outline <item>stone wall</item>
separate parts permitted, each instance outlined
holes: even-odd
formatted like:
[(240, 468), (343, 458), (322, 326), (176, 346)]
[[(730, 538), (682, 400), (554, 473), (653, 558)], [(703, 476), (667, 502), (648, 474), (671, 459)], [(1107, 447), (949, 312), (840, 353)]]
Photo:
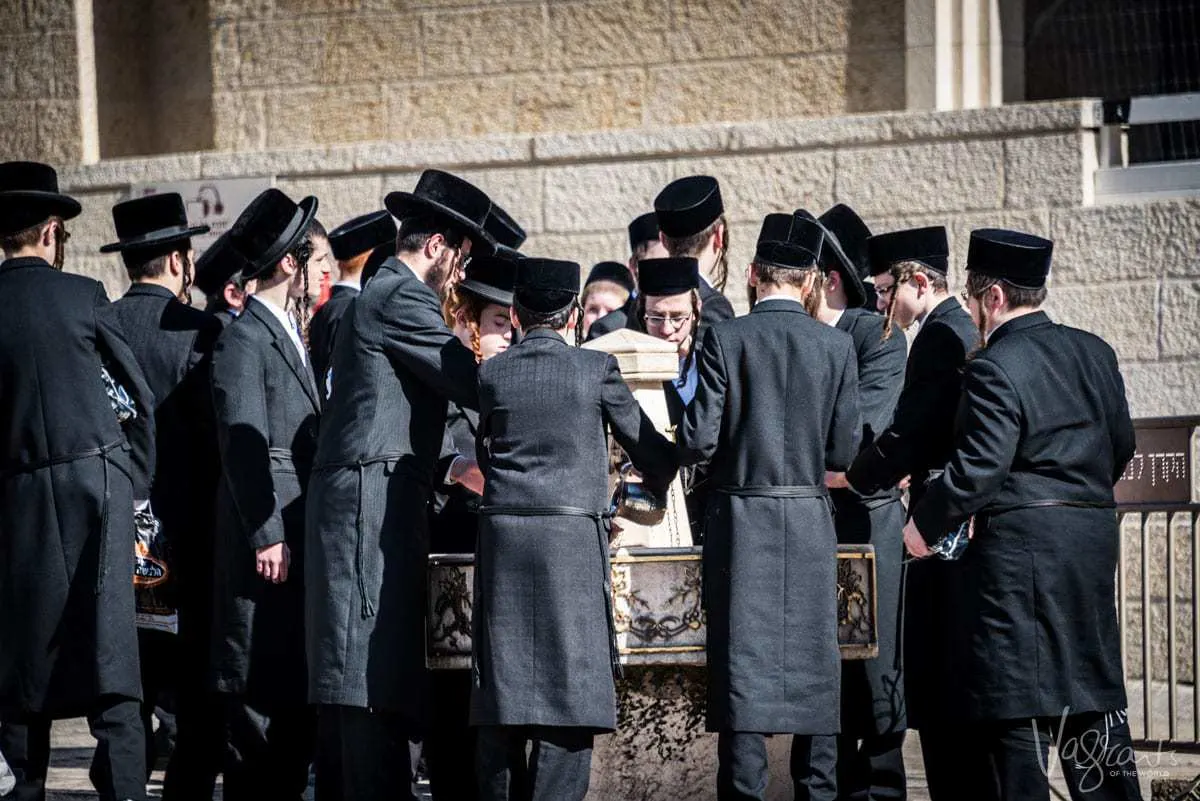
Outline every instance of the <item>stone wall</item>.
[(357, 141), (633, 128), (706, 122), (825, 116), (905, 108), (905, 0), (340, 0), (210, 0), (215, 148), (236, 151)]
[(1056, 240), (1049, 309), (1057, 319), (1098, 332), (1119, 353), (1135, 417), (1200, 413), (1200, 199), (1188, 199), (1099, 207), (1084, 206), (1085, 158), (1093, 134), (1081, 128), (1079, 103), (1049, 103), (955, 112), (921, 112), (669, 127), (648, 131), (494, 136), (441, 141), (376, 143), (235, 154), (204, 153), (105, 162), (63, 170), (62, 179), (85, 203), (71, 243), (71, 266), (104, 279), (114, 295), (124, 289), (119, 260), (96, 253), (96, 247), (112, 238), (109, 208), (134, 182), (267, 175), (291, 195), (316, 194), (321, 200), (320, 218), (331, 227), (352, 215), (378, 208), (386, 191), (413, 186), (421, 169), (434, 165), (459, 172), (484, 188), (530, 230), (527, 251), (591, 262), (627, 258), (626, 223), (649, 206), (658, 189), (674, 177), (704, 171), (720, 177), (732, 231), (730, 298), (745, 309), (744, 274), (762, 214), (804, 206), (818, 211), (839, 200), (854, 205), (877, 230), (927, 224), (948, 224), (956, 263), (961, 265), (970, 229), (987, 225), (1015, 226)]
[(0, 160), (37, 158), (59, 164), (79, 163), (82, 156), (82, 138), (79, 101), (80, 93), (76, 35), (75, 4), (72, 0), (0, 0), (0, 102)]

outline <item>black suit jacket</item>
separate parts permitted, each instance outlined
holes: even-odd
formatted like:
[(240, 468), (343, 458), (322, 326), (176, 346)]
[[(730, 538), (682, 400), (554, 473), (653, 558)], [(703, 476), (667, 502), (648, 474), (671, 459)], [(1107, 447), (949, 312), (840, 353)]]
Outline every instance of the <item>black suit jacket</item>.
[[(220, 334), (213, 354), (212, 387), (223, 474), (218, 489), (216, 546), (215, 671), (217, 689), (265, 700), (293, 703), (305, 701), (304, 606), (304, 545), (305, 493), (314, 458), (319, 407), (312, 371), (277, 318), (258, 301), (251, 299), (243, 313)], [(290, 576), (284, 584), (271, 584), (256, 574), (255, 549), (282, 542), (286, 543), (291, 553)]]
[(172, 551), (171, 570), (191, 592), (200, 593), (211, 577), (213, 514), (219, 464), (210, 384), (212, 348), (223, 327), (214, 316), (181, 303), (170, 290), (154, 284), (135, 284), (110, 307), (156, 399), (156, 469), (150, 498)]
[(702, 279), (699, 292), (702, 304), (701, 313), (701, 324), (710, 325), (726, 320), (732, 319), (736, 316), (731, 302), (718, 290), (710, 285)]
[(342, 285), (335, 285), (328, 300), (318, 309), (311, 322), (309, 330), (309, 349), (314, 374), (323, 404), (328, 396), (328, 370), (330, 365), (333, 343), (339, 323), (352, 302), (359, 295), (360, 290), (353, 287)]
[(969, 315), (956, 298), (947, 298), (928, 314), (915, 338), (908, 359), (904, 383), (891, 425), (876, 435), (874, 442), (860, 453), (846, 474), (851, 484), (860, 494), (871, 495), (894, 486), (906, 475), (912, 475), (913, 496), (918, 497), (928, 472), (944, 466), (953, 446), (953, 422), (961, 385), (961, 372), (968, 356), (978, 345), (978, 331)]
[[(0, 263), (0, 294), (6, 306), (0, 317), (0, 552), (0, 714), (35, 713), (67, 717), (87, 713), (100, 695), (115, 694), (138, 698), (141, 692), (134, 611), (132, 534), (134, 498), (147, 498), (153, 465), (153, 398), (114, 319), (102, 285), (95, 280), (55, 270), (41, 258), (19, 258)], [(139, 416), (124, 425), (118, 423), (101, 380), (102, 365), (131, 394)]]
[(974, 514), (975, 534), (959, 565), (963, 578), (950, 637), (961, 676), (954, 699), (969, 718), (981, 720), (1027, 717), (1119, 709), (1126, 704), (1113, 593), (1120, 541), (1112, 487), (1134, 453), (1134, 431), (1115, 354), (1107, 344), (1092, 334), (1052, 323), (1043, 312), (1035, 312), (1009, 321), (993, 332), (986, 347), (967, 364), (953, 454), (940, 478), (932, 482), (912, 517), (930, 542)]

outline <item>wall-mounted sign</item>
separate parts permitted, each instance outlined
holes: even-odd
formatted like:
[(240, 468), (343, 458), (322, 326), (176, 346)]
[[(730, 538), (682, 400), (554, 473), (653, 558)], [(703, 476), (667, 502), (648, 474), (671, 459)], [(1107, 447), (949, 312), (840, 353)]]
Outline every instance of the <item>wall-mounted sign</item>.
[(1192, 435), (1200, 420), (1199, 419), (1156, 419), (1135, 421), (1136, 452), (1115, 487), (1115, 496), (1118, 503), (1186, 504), (1192, 502), (1192, 474), (1191, 443)]
[(130, 197), (175, 192), (180, 194), (185, 204), (189, 225), (208, 225), (211, 229), (208, 234), (193, 238), (192, 243), (197, 255), (202, 252), (230, 227), (240, 214), (259, 193), (272, 186), (274, 180), (270, 177), (171, 182), (132, 185)]

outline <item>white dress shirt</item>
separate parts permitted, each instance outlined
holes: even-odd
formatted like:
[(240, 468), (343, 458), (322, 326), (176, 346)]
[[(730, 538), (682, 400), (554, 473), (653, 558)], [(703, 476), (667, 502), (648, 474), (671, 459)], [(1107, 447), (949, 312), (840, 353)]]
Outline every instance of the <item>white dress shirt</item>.
[(302, 363), (307, 363), (308, 357), (297, 326), (285, 310), (262, 298), (257, 295), (253, 295), (250, 300), (261, 305), (271, 313), (279, 322), (290, 337), (300, 356)]

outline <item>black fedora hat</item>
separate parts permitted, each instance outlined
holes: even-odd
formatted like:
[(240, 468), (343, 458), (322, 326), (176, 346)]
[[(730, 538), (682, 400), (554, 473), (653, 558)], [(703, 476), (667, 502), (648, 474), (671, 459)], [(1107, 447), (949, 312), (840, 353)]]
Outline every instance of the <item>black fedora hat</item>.
[(212, 295), (220, 290), (230, 280), (245, 267), (245, 260), (231, 247), (228, 231), (219, 237), (197, 257), (195, 264), (195, 285), (206, 295)]
[(632, 292), (635, 288), (632, 276), (627, 266), (619, 262), (611, 261), (603, 261), (594, 265), (584, 282), (584, 287), (596, 281), (608, 281), (619, 285), (627, 291)]
[(977, 229), (970, 234), (966, 267), (968, 271), (1003, 280), (1019, 288), (1038, 289), (1044, 286), (1050, 271), (1053, 241), (1023, 232), (1001, 229)]
[(818, 216), (818, 220), (827, 230), (835, 236), (844, 253), (854, 265), (860, 278), (865, 278), (870, 275), (866, 241), (873, 233), (859, 215), (849, 205), (838, 203)]
[(698, 259), (690, 257), (671, 257), (669, 258), (646, 259), (638, 262), (640, 291), (642, 295), (650, 297), (662, 297), (682, 294), (700, 288), (700, 275)]
[(128, 251), (149, 251), (186, 240), (196, 235), (206, 233), (211, 229), (207, 225), (189, 226), (182, 197), (177, 193), (166, 193), (139, 197), (116, 204), (111, 210), (118, 241), (100, 246), (100, 252), (105, 253)]
[(660, 229), (656, 212), (651, 211), (638, 216), (628, 225), (628, 232), (631, 252), (636, 250), (643, 243), (651, 241), (658, 241)]
[(396, 225), (390, 213), (382, 210), (352, 218), (330, 232), (328, 238), (334, 258), (339, 261), (347, 261), (368, 252), (381, 245), (396, 242)]
[(654, 205), (660, 230), (668, 237), (679, 238), (693, 235), (705, 230), (719, 218), (724, 210), (718, 180), (710, 176), (696, 175), (677, 179), (666, 186), (655, 199)]
[(900, 230), (872, 236), (867, 241), (868, 256), (871, 275), (877, 276), (889, 271), (893, 265), (906, 261), (917, 261), (937, 272), (944, 274), (948, 272), (949, 250), (947, 234), (944, 225)]
[(12, 234), (42, 223), (54, 215), (66, 220), (71, 219), (81, 214), (81, 206), (77, 200), (59, 192), (56, 171), (48, 165), (35, 162), (12, 161), (0, 163), (0, 234)]
[(508, 306), (513, 304), (513, 293), (519, 257), (515, 258), (498, 252), (497, 254), (472, 258), (466, 265), (464, 279), (455, 286), (459, 289), (468, 292), (493, 303)]
[(269, 188), (260, 193), (247, 207), (228, 230), (231, 247), (247, 262), (241, 273), (246, 280), (258, 277), (273, 267), (305, 234), (317, 211), (318, 199), (308, 195), (297, 204), (279, 189)]
[(464, 179), (440, 170), (427, 169), (422, 174), (413, 192), (394, 191), (385, 196), (385, 205), (388, 211), (399, 220), (425, 213), (433, 213), (447, 218), (463, 228), (472, 241), (474, 248), (482, 248), (482, 252), (491, 252), (496, 242), (484, 227), (493, 206), (488, 195)]
[(517, 251), (525, 241), (527, 237), (525, 230), (501, 207), (493, 203), (484, 225), (485, 230), (495, 242), (498, 247), (502, 247), (512, 251)]
[(845, 252), (836, 236), (819, 220), (806, 210), (799, 209), (794, 212), (795, 217), (808, 220), (820, 226), (824, 234), (820, 265), (824, 273), (836, 271), (841, 275), (848, 306), (854, 308), (861, 307), (867, 298), (863, 282), (854, 263)]
[(535, 312), (549, 314), (561, 311), (575, 301), (580, 289), (581, 266), (575, 262), (542, 258), (525, 258), (518, 263), (514, 293), (514, 303)]

